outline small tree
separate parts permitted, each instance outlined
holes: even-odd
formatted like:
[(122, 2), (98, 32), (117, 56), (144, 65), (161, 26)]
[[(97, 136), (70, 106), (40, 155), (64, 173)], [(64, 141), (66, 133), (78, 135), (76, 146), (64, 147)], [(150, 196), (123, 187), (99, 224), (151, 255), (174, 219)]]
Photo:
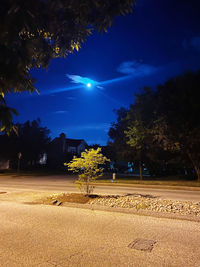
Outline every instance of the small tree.
[(96, 148), (98, 149), (93, 149), (85, 150), (85, 152), (82, 152), (80, 158), (74, 157), (74, 158), (71, 162), (67, 163), (65, 163), (65, 166), (68, 166), (68, 169), (74, 172), (75, 172), (79, 173), (78, 177), (78, 182), (80, 186), (80, 188), (84, 188), (86, 193), (86, 194), (90, 194), (92, 192), (93, 188), (90, 183), (95, 180), (99, 177), (102, 176), (104, 168), (103, 168), (99, 166), (105, 164), (106, 161), (111, 161), (105, 157), (101, 152), (101, 148)]

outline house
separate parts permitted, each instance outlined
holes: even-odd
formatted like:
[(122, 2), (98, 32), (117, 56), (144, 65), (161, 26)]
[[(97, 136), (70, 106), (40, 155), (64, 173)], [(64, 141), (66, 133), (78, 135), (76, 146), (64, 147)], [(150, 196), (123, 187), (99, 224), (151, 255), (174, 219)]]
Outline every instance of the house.
[(87, 144), (83, 139), (66, 139), (66, 144), (67, 150), (68, 152), (73, 154), (74, 155), (80, 156), (82, 152), (86, 149), (88, 145)]
[(63, 133), (61, 133), (59, 137), (54, 138), (50, 144), (47, 153), (47, 164), (51, 167), (62, 167), (64, 162), (68, 162), (74, 157), (72, 156), (77, 156), (79, 157), (84, 150), (88, 147), (87, 143), (82, 139), (70, 139), (65, 137), (67, 136)]
[(0, 170), (4, 170), (9, 169), (10, 165), (10, 161), (9, 160), (4, 158), (0, 158)]

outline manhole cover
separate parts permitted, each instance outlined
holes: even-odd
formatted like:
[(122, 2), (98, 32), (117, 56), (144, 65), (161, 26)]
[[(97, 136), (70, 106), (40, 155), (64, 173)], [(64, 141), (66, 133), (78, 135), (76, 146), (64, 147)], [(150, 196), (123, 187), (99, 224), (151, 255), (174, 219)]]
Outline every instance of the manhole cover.
[(136, 249), (138, 250), (151, 252), (155, 243), (157, 242), (153, 240), (139, 239), (137, 239), (135, 240), (128, 245), (128, 247), (132, 249)]

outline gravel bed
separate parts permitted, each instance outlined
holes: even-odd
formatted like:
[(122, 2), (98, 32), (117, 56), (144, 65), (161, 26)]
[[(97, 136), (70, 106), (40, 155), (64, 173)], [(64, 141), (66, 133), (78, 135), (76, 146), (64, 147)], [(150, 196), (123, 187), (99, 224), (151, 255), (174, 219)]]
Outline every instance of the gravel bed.
[(196, 216), (200, 217), (200, 201), (198, 202), (186, 201), (181, 201), (167, 200), (151, 197), (153, 196), (144, 196), (137, 194), (139, 195), (117, 196), (103, 196), (96, 198), (93, 199), (89, 201), (90, 204), (107, 206), (110, 207), (116, 207), (133, 209), (138, 210), (142, 209), (152, 211), (166, 213), (171, 213), (185, 215), (189, 215)]

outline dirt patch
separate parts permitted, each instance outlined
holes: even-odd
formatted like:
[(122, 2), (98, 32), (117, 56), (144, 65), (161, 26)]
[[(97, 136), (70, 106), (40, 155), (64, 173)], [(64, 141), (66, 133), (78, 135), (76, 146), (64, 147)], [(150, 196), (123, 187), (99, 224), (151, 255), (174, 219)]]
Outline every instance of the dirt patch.
[(60, 194), (53, 194), (45, 198), (43, 198), (37, 201), (38, 202), (42, 203), (40, 204), (45, 204), (54, 205), (58, 203), (62, 203), (66, 202), (75, 203), (85, 204), (92, 200), (93, 199), (99, 197), (96, 195), (87, 195), (75, 193), (68, 194), (64, 193)]

